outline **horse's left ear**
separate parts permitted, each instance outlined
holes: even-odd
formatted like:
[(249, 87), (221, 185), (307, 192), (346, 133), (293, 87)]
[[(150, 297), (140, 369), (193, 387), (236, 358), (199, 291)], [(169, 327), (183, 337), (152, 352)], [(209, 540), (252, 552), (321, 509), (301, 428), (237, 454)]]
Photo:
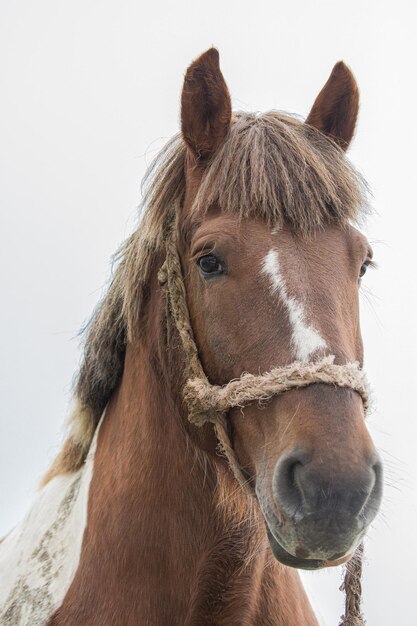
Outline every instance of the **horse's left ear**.
[(218, 51), (214, 48), (210, 48), (189, 66), (185, 76), (181, 100), (181, 122), (183, 138), (197, 161), (202, 164), (210, 158), (224, 140), (231, 124), (231, 101), (228, 89), (220, 69)]
[(359, 107), (359, 92), (357, 84), (352, 72), (344, 62), (340, 61), (335, 65), (329, 78), (317, 97), (307, 118), (306, 123), (316, 128), (334, 140), (343, 150), (347, 150), (354, 134)]

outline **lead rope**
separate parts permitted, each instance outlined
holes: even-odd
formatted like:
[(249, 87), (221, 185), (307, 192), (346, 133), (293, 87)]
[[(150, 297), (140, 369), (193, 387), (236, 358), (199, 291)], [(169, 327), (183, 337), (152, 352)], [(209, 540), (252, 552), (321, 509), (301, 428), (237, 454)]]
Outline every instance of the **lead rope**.
[[(315, 382), (321, 382), (351, 388), (360, 393), (366, 410), (368, 403), (368, 395), (366, 379), (356, 364), (334, 365), (332, 357), (327, 357), (314, 364), (295, 363), (290, 366), (274, 369), (270, 372), (261, 376), (245, 374), (239, 379), (221, 387), (210, 384), (203, 369), (193, 335), (187, 303), (185, 285), (183, 280), (181, 264), (176, 243), (176, 222), (174, 218), (168, 228), (166, 240), (166, 259), (158, 274), (159, 283), (166, 286), (166, 298), (181, 340), (186, 359), (186, 376), (187, 380), (184, 391), (184, 397), (188, 410), (188, 419), (197, 425), (201, 425), (207, 422), (213, 423), (220, 450), (226, 458), (232, 472), (246, 494), (256, 495), (242, 472), (229, 438), (226, 419), (227, 411), (234, 406), (243, 406), (251, 401), (263, 402), (289, 389), (309, 385)], [(363, 550), (362, 543), (346, 566), (344, 580), (340, 589), (345, 592), (345, 611), (339, 626), (364, 626), (365, 622), (361, 612), (361, 581)]]
[(344, 580), (340, 588), (340, 590), (345, 592), (345, 614), (342, 616), (340, 626), (364, 626), (365, 622), (361, 609), (361, 600), (362, 590), (361, 579), (363, 564), (364, 546), (361, 542), (350, 561), (346, 564)]

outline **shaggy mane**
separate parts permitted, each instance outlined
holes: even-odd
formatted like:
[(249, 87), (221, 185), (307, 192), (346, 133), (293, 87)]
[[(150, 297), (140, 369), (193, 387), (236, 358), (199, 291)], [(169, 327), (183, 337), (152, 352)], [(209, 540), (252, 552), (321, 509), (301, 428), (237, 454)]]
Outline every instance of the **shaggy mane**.
[[(293, 116), (273, 111), (263, 114), (235, 113), (229, 134), (207, 169), (191, 211), (202, 215), (214, 203), (224, 212), (235, 214), (241, 218), (258, 217), (277, 228), (287, 225), (304, 236), (331, 223), (346, 224), (356, 220), (367, 208), (366, 184), (338, 146), (317, 130)], [(63, 449), (46, 476), (44, 483), (56, 474), (77, 470), (84, 461), (100, 417), (122, 376), (126, 343), (138, 332), (143, 322), (142, 314), (150, 286), (150, 276), (157, 258), (163, 254), (164, 232), (175, 207), (183, 202), (185, 189), (184, 159), (186, 148), (180, 135), (175, 135), (151, 164), (145, 177), (140, 223), (137, 229), (122, 245), (115, 257), (116, 267), (108, 292), (94, 313), (86, 331), (83, 360), (75, 384), (76, 407), (71, 419), (71, 431)]]

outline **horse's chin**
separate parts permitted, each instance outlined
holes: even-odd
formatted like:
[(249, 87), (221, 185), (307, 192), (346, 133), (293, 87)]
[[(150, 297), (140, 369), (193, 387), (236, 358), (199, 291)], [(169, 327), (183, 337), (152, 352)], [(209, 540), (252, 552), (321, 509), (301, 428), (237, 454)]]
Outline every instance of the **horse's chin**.
[(287, 566), (299, 569), (310, 570), (314, 570), (341, 565), (350, 559), (352, 555), (351, 554), (347, 554), (340, 557), (336, 556), (334, 559), (324, 560), (301, 558), (295, 556), (286, 551), (283, 547), (277, 540), (267, 525), (267, 534), (272, 551), (276, 559), (281, 563)]

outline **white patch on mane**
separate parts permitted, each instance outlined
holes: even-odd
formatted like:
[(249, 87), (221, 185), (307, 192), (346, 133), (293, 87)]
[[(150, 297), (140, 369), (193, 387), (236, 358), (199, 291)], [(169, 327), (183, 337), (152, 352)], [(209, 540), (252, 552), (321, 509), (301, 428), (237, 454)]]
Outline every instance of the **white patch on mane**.
[(278, 252), (271, 248), (263, 260), (262, 271), (269, 277), (273, 295), (278, 293), (283, 303), (287, 308), (290, 322), (292, 329), (292, 343), (295, 353), (295, 359), (301, 361), (308, 361), (312, 354), (321, 349), (325, 349), (327, 345), (325, 341), (318, 331), (312, 326), (307, 323), (306, 316), (303, 305), (293, 297), (289, 296), (285, 282), (280, 270)]
[(94, 456), (98, 432), (97, 428), (85, 463), (81, 469), (74, 473), (55, 477), (39, 492), (30, 510), (24, 519), (5, 539), (0, 545), (0, 625), (5, 626), (45, 626), (62, 603), (76, 572), (80, 557), (83, 536), (87, 521), (87, 511), (89, 488), (93, 472)]

